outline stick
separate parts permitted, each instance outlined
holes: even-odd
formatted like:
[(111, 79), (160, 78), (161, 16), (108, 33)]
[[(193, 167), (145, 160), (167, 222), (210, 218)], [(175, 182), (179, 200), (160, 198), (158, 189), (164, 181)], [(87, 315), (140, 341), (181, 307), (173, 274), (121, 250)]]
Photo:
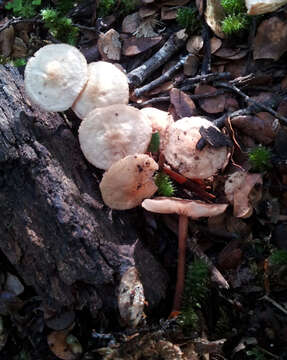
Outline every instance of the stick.
[(184, 55), (186, 56), (181, 57), (179, 61), (162, 75), (158, 78), (140, 88), (135, 89), (134, 94), (134, 95), (138, 97), (142, 95), (147, 92), (151, 91), (152, 90), (166, 81), (170, 80), (173, 75), (183, 66), (188, 56), (189, 55)]
[(130, 72), (128, 75), (129, 84), (135, 87), (141, 84), (156, 70), (161, 66), (173, 55), (184, 46), (185, 42), (186, 42), (187, 36), (183, 36), (181, 31), (171, 35), (161, 49), (157, 51), (154, 55), (143, 64)]

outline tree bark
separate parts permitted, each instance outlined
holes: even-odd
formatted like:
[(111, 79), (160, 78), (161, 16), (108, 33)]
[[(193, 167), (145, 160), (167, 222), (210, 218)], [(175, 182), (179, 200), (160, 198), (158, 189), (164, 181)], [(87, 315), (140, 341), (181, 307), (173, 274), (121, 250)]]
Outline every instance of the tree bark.
[(165, 295), (167, 282), (167, 275), (161, 266), (144, 246), (139, 236), (135, 223), (140, 222), (139, 211), (112, 211), (102, 203), (98, 185), (99, 176), (96, 169), (88, 164), (81, 153), (77, 138), (65, 118), (56, 113), (46, 113), (31, 105), (25, 96), (22, 77), (15, 68), (0, 65), (0, 248), (16, 269), (27, 285), (32, 285), (35, 290), (50, 307), (57, 309), (64, 307), (81, 308), (87, 304), (94, 315), (99, 310), (116, 309), (116, 290), (122, 273), (128, 268), (135, 265), (139, 272), (150, 307), (156, 306)]

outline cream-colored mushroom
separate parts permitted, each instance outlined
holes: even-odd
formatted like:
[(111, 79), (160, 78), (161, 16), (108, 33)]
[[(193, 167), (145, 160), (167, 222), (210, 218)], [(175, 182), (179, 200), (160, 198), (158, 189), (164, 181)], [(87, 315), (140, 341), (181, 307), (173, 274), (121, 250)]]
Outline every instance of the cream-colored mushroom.
[(88, 77), (88, 69), (86, 59), (77, 48), (66, 44), (50, 44), (39, 49), (29, 60), (26, 66), (24, 77), (25, 91), (29, 99), (45, 111), (64, 111), (71, 107), (75, 100), (86, 84)]
[(156, 170), (158, 170), (158, 165), (152, 158), (145, 154), (137, 154), (135, 155), (130, 155), (114, 163), (104, 174), (100, 186), (102, 197), (106, 205), (113, 209), (121, 210), (130, 209), (140, 205), (143, 199), (151, 197), (158, 189), (153, 180), (153, 175)]
[(103, 107), (115, 104), (128, 104), (129, 98), (129, 87), (127, 77), (116, 65), (103, 61), (99, 61), (97, 62), (93, 62), (88, 65), (88, 81), (85, 87), (74, 103), (72, 109), (80, 119), (83, 119), (88, 113), (96, 108)]
[(177, 198), (159, 197), (152, 199), (145, 199), (142, 203), (142, 207), (149, 211), (157, 213), (168, 214), (179, 214), (178, 237), (178, 255), (177, 278), (176, 289), (173, 304), (173, 312), (179, 312), (184, 287), (185, 271), (185, 262), (186, 242), (188, 230), (188, 217), (195, 219), (203, 217), (210, 217), (218, 215), (224, 212), (229, 204), (209, 204), (194, 200), (189, 200)]
[(87, 115), (82, 122), (79, 129), (79, 137), (80, 145), (84, 155), (90, 163), (99, 168), (106, 170), (116, 161), (128, 155), (139, 153), (145, 153), (151, 140), (152, 131), (151, 126), (149, 121), (141, 111), (128, 105), (121, 104), (117, 104), (93, 110)]
[(212, 127), (218, 131), (220, 130), (209, 121), (201, 117), (193, 117), (183, 118), (173, 123), (168, 130), (168, 138), (163, 153), (167, 162), (180, 173), (188, 178), (192, 179), (196, 178), (201, 179), (207, 178), (213, 175), (224, 166), (227, 160), (228, 151), (226, 145), (218, 148), (213, 147), (208, 144), (201, 150), (196, 149), (197, 142), (201, 139), (200, 129), (201, 127), (206, 128)]

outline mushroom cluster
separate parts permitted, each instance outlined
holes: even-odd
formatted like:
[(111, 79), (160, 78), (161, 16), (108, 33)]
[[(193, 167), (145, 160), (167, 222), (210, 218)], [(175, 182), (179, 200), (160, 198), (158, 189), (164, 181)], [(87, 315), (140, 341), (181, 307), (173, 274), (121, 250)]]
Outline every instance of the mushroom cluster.
[(157, 132), (160, 136), (159, 150), (166, 162), (166, 165), (188, 179), (205, 179), (211, 177), (224, 167), (228, 159), (228, 151), (225, 145), (214, 147), (208, 144), (201, 150), (197, 150), (197, 144), (201, 137), (202, 130), (212, 129), (214, 133), (221, 133), (211, 122), (201, 117), (184, 118), (174, 122), (170, 115), (166, 112), (151, 108), (138, 109), (128, 105), (129, 91), (127, 76), (116, 65), (102, 61), (88, 64), (82, 54), (75, 47), (64, 44), (55, 44), (42, 47), (28, 62), (25, 71), (25, 87), (28, 98), (34, 103), (46, 111), (64, 111), (70, 107), (82, 121), (79, 130), (79, 141), (82, 152), (88, 161), (97, 168), (105, 170), (100, 186), (103, 200), (109, 208), (121, 210), (130, 209), (141, 204), (146, 210), (161, 213), (175, 213), (179, 215), (179, 238), (178, 277), (174, 302), (174, 310), (179, 310), (184, 278), (184, 263), (187, 232), (188, 217), (195, 219), (217, 215), (225, 211), (227, 204), (207, 204), (199, 201), (174, 198), (170, 199), (162, 198), (149, 199), (156, 193), (157, 187), (154, 182), (153, 176), (160, 166), (147, 151), (152, 137), (152, 133)]

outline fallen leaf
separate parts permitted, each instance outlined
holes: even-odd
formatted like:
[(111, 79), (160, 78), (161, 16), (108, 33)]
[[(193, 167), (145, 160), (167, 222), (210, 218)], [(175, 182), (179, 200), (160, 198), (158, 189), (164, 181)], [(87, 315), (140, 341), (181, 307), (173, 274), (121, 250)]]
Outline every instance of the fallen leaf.
[(245, 3), (248, 11), (248, 15), (258, 15), (267, 13), (272, 12), (276, 10), (287, 3), (287, 0), (245, 0)]
[(211, 55), (212, 54), (213, 54), (218, 50), (221, 48), (222, 44), (222, 40), (216, 37), (212, 37), (210, 40)]
[(149, 17), (155, 14), (157, 10), (154, 6), (148, 6), (144, 7), (141, 7), (139, 10), (139, 15), (142, 19), (145, 18)]
[(236, 171), (227, 178), (225, 185), (225, 193), (229, 202), (233, 205), (233, 216), (241, 218), (247, 218), (251, 216), (253, 212), (253, 206), (261, 199), (262, 195), (262, 186), (258, 187), (257, 183), (261, 185), (263, 184), (262, 174), (251, 174), (247, 172), (241, 171)]
[(229, 242), (221, 251), (218, 257), (218, 264), (220, 268), (224, 270), (235, 269), (239, 266), (242, 260), (243, 251), (239, 248), (240, 244), (240, 240), (234, 239)]
[(274, 16), (261, 22), (257, 30), (257, 33), (254, 40), (254, 44), (253, 57), (255, 60), (260, 59), (273, 59), (274, 61), (278, 60), (281, 56), (287, 49), (287, 24), (285, 20), (281, 20), (278, 16)]
[[(213, 114), (219, 113), (224, 111), (225, 105), (225, 96), (223, 95), (216, 95), (216, 96), (199, 100), (198, 102), (201, 108), (208, 113)], [(195, 92), (193, 92), (197, 95), (209, 94), (216, 93), (217, 89), (209, 85), (204, 85), (200, 84), (195, 88)]]
[(221, 58), (233, 60), (236, 60), (244, 58), (247, 54), (248, 53), (248, 49), (235, 48), (231, 48), (223, 47), (218, 50), (214, 52), (214, 56), (215, 55)]
[(173, 88), (170, 92), (170, 101), (171, 103), (174, 107), (178, 118), (188, 117), (193, 116), (197, 114), (196, 106), (191, 98), (187, 94), (180, 90), (176, 88)]
[(7, 276), (5, 286), (5, 290), (9, 292), (12, 292), (16, 297), (24, 292), (24, 287), (20, 280), (19, 281), (18, 277), (10, 273), (7, 273)]
[(104, 61), (105, 60), (120, 60), (121, 54), (121, 43), (119, 39), (119, 33), (113, 29), (111, 29), (105, 33), (100, 34), (97, 44), (98, 45), (98, 49)]
[[(0, 55), (3, 55), (4, 57), (8, 57), (10, 56), (12, 51), (15, 34), (15, 32), (13, 26), (9, 26), (0, 33)], [(4, 25), (8, 20), (9, 19), (5, 18), (4, 19), (0, 21), (0, 27)]]
[(190, 76), (192, 77), (196, 75), (198, 70), (199, 64), (199, 59), (196, 55), (190, 54), (187, 58), (184, 64), (184, 73), (186, 76)]
[(162, 36), (159, 36), (150, 38), (144, 37), (140, 38), (136, 37), (132, 37), (127, 39), (123, 41), (123, 50), (122, 48), (123, 55), (128, 56), (133, 56), (141, 53), (147, 50), (156, 45), (162, 40)]
[(197, 54), (203, 47), (204, 42), (202, 36), (198, 35), (194, 35), (189, 38), (186, 44), (186, 49), (189, 53), (193, 54)]
[(131, 33), (131, 34), (135, 32), (139, 26), (141, 21), (141, 19), (138, 12), (135, 12), (135, 13), (128, 15), (123, 19), (122, 26), (122, 32), (127, 33)]
[(231, 121), (231, 125), (239, 129), (244, 133), (251, 136), (258, 142), (267, 145), (274, 141), (276, 134), (280, 127), (278, 120), (268, 113), (264, 112), (260, 112), (255, 116), (248, 115), (232, 117)]
[(177, 8), (173, 7), (167, 7), (163, 6), (161, 9), (161, 20), (172, 20), (176, 19), (177, 13)]

